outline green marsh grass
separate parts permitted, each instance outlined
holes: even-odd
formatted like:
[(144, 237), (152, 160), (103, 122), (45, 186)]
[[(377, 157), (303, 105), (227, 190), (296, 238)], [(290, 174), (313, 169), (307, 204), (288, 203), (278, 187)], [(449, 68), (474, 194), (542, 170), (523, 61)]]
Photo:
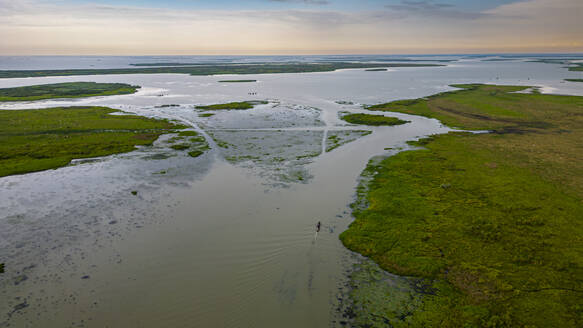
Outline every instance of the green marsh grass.
[(208, 110), (243, 110), (250, 109), (259, 104), (267, 104), (267, 101), (246, 101), (242, 102), (233, 102), (220, 104), (206, 105), (196, 106), (195, 109)]
[(130, 94), (135, 93), (140, 87), (119, 83), (106, 83), (84, 82), (70, 82), (68, 83), (47, 84), (10, 88), (6, 88), (0, 89), (0, 102), (17, 101), (29, 101), (59, 98), (75, 98), (99, 96)]
[(104, 107), (62, 107), (45, 109), (0, 111), (0, 177), (9, 175), (26, 173), (57, 168), (67, 165), (74, 159), (97, 157), (132, 151), (139, 145), (150, 145), (162, 134), (185, 127), (163, 120), (157, 120), (131, 115), (108, 115), (118, 110)]
[(481, 85), (457, 85), (464, 90), (444, 93), (422, 99), (400, 101), (369, 107), (374, 110), (393, 111), (437, 118), (448, 125), (469, 129), (489, 129), (491, 134), (452, 133), (428, 138), (413, 143), (422, 149), (403, 152), (370, 165), (366, 172), (377, 172), (365, 188), (359, 188), (359, 203), (369, 205), (363, 208), (355, 207), (355, 220), (341, 236), (342, 242), (349, 248), (371, 258), (386, 270), (401, 275), (412, 276), (432, 281), (432, 291), (424, 296), (423, 305), (404, 321), (393, 326), (414, 327), (580, 327), (583, 323), (583, 157), (583, 97), (513, 93), (528, 87)]
[(397, 118), (392, 117), (388, 117), (381, 115), (374, 115), (358, 113), (356, 114), (351, 114), (343, 115), (341, 118), (345, 121), (352, 124), (366, 125), (377, 126), (384, 126), (399, 125), (409, 123), (409, 121), (401, 120)]

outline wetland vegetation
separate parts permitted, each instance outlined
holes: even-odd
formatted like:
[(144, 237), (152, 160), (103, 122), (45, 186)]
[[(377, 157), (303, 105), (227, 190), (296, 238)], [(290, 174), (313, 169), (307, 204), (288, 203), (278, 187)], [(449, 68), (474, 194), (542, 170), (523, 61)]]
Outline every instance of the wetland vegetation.
[(327, 135), (326, 144), (326, 152), (329, 152), (341, 146), (356, 140), (361, 137), (366, 136), (372, 133), (372, 131), (364, 130), (345, 130), (343, 131), (329, 131)]
[(59, 98), (74, 98), (115, 95), (130, 94), (134, 93), (141, 87), (120, 83), (107, 83), (85, 82), (69, 82), (65, 83), (47, 84), (0, 89), (0, 102), (17, 101), (29, 101)]
[(208, 110), (244, 110), (253, 108), (256, 105), (263, 104), (267, 104), (267, 101), (245, 101), (243, 102), (233, 102), (220, 104), (206, 105), (196, 106), (195, 109)]
[(12, 78), (33, 77), (56, 76), (89, 75), (132, 74), (165, 74), (169, 73), (178, 74), (203, 75), (257, 74), (288, 73), (325, 72), (341, 69), (367, 68), (384, 67), (430, 67), (445, 66), (440, 64), (395, 63), (372, 64), (362, 63), (336, 62), (332, 63), (294, 63), (276, 64), (272, 63), (247, 65), (235, 64), (211, 65), (181, 66), (175, 64), (171, 66), (163, 64), (136, 64), (133, 66), (163, 66), (161, 67), (125, 68), (113, 69), (76, 69), (54, 70), (0, 70), (0, 78)]
[(179, 132), (176, 136), (168, 140), (167, 142), (172, 144), (170, 148), (177, 151), (182, 151), (189, 150), (188, 155), (192, 157), (197, 157), (201, 155), (211, 148), (205, 138), (197, 132), (188, 130), (190, 131), (183, 131)]
[(583, 82), (583, 79), (565, 79), (565, 81), (572, 82)]
[(57, 168), (67, 165), (74, 159), (97, 157), (132, 151), (139, 145), (150, 145), (162, 134), (171, 132), (185, 127), (165, 120), (150, 119), (133, 115), (110, 115), (118, 110), (105, 107), (60, 107), (56, 108), (25, 110), (6, 110), (0, 111), (0, 177)]
[(345, 121), (352, 124), (364, 125), (379, 126), (386, 126), (399, 125), (409, 123), (409, 121), (401, 120), (397, 118), (392, 117), (388, 117), (381, 115), (374, 115), (368, 114), (358, 113), (356, 114), (351, 114), (343, 115), (341, 118)]
[[(355, 220), (340, 238), (347, 247), (372, 259), (389, 272), (423, 279), (423, 302), (399, 320), (393, 321), (391, 313), (375, 312), (373, 317), (389, 320), (393, 326), (486, 327), (580, 327), (583, 323), (581, 304), (583, 293), (583, 220), (583, 161), (581, 145), (583, 138), (583, 97), (514, 93), (528, 88), (523, 86), (457, 85), (461, 90), (420, 99), (400, 101), (368, 107), (373, 110), (392, 111), (437, 118), (447, 125), (468, 129), (492, 130), (490, 134), (454, 133), (427, 138), (414, 143), (419, 149), (405, 152), (370, 164), (366, 171), (373, 179), (364, 187), (359, 187), (359, 199), (355, 204)], [(380, 320), (362, 323), (369, 327), (383, 326)], [(376, 311), (374, 304), (366, 308)]]

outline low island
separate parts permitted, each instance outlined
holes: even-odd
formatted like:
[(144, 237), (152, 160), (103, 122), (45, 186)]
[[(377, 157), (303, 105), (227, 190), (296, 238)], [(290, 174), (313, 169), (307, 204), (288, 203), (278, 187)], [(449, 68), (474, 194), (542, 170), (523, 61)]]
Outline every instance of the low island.
[(354, 114), (347, 114), (340, 117), (345, 121), (352, 124), (364, 125), (379, 126), (386, 126), (399, 125), (409, 123), (409, 121), (401, 120), (397, 118), (393, 117), (389, 117), (381, 115), (375, 115), (360, 113)]
[(46, 84), (9, 88), (4, 88), (0, 89), (0, 102), (25, 101), (30, 101), (61, 98), (77, 98), (99, 96), (122, 95), (135, 93), (141, 87), (120, 83), (107, 83), (85, 82), (69, 82), (67, 83)]
[(243, 102), (233, 102), (220, 104), (204, 105), (197, 106), (194, 108), (204, 110), (241, 110), (252, 109), (254, 106), (262, 104), (267, 104), (267, 101), (245, 101)]
[(150, 145), (162, 134), (171, 132), (186, 127), (164, 120), (159, 120), (130, 115), (110, 115), (118, 110), (105, 107), (60, 107), (56, 108), (25, 110), (6, 110), (0, 111), (0, 177), (58, 168), (67, 165), (74, 159), (91, 158), (132, 151), (138, 146)]

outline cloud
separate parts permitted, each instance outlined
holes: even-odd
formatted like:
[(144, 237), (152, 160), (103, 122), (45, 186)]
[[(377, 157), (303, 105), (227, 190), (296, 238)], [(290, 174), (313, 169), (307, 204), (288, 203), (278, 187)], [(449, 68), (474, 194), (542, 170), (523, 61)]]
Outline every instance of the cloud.
[(398, 5), (386, 5), (386, 7), (397, 10), (408, 10), (412, 11), (431, 10), (439, 10), (445, 8), (450, 8), (455, 6), (451, 4), (440, 3), (436, 3), (432, 0), (418, 1), (410, 1), (404, 0)]
[(448, 18), (463, 19), (476, 19), (485, 16), (485, 13), (463, 11), (458, 9), (452, 4), (436, 2), (432, 0), (421, 0), (417, 1), (409, 0), (402, 0), (400, 4), (392, 5), (386, 5), (385, 7), (391, 10), (406, 13), (409, 15), (420, 16), (432, 16)]
[(185, 10), (90, 4), (62, 5), (66, 2), (32, 0), (20, 1), (0, 0), (0, 54), (255, 54), (363, 53), (421, 53), (582, 51), (580, 15), (583, 9), (583, 2), (579, 0), (528, 0), (502, 6), (483, 12), (456, 14), (457, 8), (434, 1), (404, 1), (400, 4), (409, 9), (390, 8), (374, 11), (350, 11), (326, 10), (330, 7), (307, 10)]

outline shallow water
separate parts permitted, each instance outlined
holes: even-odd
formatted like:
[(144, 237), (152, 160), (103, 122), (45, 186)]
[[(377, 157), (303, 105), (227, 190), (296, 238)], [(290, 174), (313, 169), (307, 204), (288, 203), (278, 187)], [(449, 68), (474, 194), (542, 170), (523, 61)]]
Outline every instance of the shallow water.
[[(154, 146), (45, 172), (0, 178), (0, 262), (6, 262), (8, 272), (0, 277), (0, 322), (15, 327), (158, 327), (162, 326), (217, 327), (312, 327), (337, 326), (342, 316), (337, 312), (350, 270), (358, 257), (343, 248), (337, 237), (351, 222), (348, 206), (352, 201), (358, 177), (372, 156), (390, 154), (407, 147), (405, 142), (425, 135), (448, 132), (438, 121), (401, 114), (389, 114), (412, 122), (406, 125), (375, 128), (349, 125), (339, 119), (339, 111), (363, 112), (360, 105), (424, 96), (452, 89), (448, 84), (473, 82), (536, 85), (557, 93), (583, 95), (583, 85), (562, 82), (563, 78), (581, 76), (555, 65), (519, 62), (481, 62), (477, 60), (463, 60), (441, 68), (403, 68), (380, 72), (353, 70), (323, 73), (255, 75), (259, 83), (223, 84), (217, 82), (225, 77), (196, 77), (184, 75), (123, 75), (13, 79), (0, 80), (0, 87), (74, 81), (124, 82), (143, 86), (137, 94), (83, 99), (0, 104), (0, 110), (78, 105), (103, 105), (147, 116), (176, 119), (207, 135), (213, 150), (196, 159), (168, 148), (165, 135)], [(205, 119), (194, 105), (251, 99), (271, 101), (248, 111), (226, 111)], [(367, 129), (374, 133), (355, 139), (329, 152), (325, 152), (328, 135)], [(320, 220), (324, 227), (316, 236), (314, 225)], [(177, 107), (155, 108), (165, 104), (181, 105)], [(350, 101), (355, 105), (340, 104), (336, 101)]]

